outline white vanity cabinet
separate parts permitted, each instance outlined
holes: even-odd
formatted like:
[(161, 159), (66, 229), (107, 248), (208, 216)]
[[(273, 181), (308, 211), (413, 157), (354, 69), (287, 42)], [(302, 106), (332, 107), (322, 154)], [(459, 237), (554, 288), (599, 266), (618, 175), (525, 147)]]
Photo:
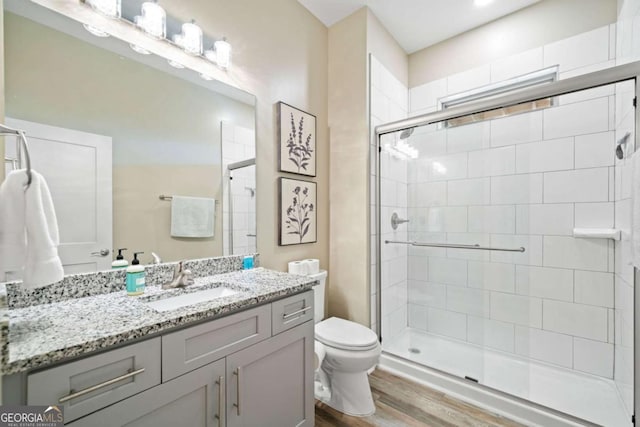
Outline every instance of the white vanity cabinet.
[[(190, 327), (26, 375), (25, 383), (27, 404), (58, 405), (60, 397), (81, 393), (79, 397), (65, 401), (65, 420), (69, 426), (150, 426), (212, 427), (227, 426), (285, 427), (314, 426), (313, 364), (314, 329), (313, 317), (313, 290), (302, 293)], [(141, 365), (153, 368), (112, 383), (106, 376), (111, 375), (114, 380), (137, 370)], [(71, 388), (81, 378), (82, 385)]]

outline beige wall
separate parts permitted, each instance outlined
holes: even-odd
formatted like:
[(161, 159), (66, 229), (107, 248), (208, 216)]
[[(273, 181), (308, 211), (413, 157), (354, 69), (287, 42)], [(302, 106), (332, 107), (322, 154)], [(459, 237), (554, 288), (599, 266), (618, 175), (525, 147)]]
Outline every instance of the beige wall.
[(409, 55), (409, 84), (410, 88), (514, 54), (599, 27), (616, 22), (617, 10), (616, 0), (545, 0), (495, 21)]
[(329, 28), (329, 126), (331, 130), (330, 145), (330, 196), (332, 203), (330, 209), (330, 235), (331, 241), (330, 264), (329, 315), (338, 316), (365, 324), (369, 323), (368, 291), (369, 260), (367, 255), (369, 250), (368, 199), (367, 191), (369, 179), (368, 157), (367, 86), (367, 9), (363, 8)]
[(329, 299), (329, 314), (353, 320), (366, 325), (370, 325), (371, 260), (369, 256), (371, 245), (369, 210), (370, 202), (370, 147), (368, 53), (374, 54), (403, 83), (407, 83), (408, 65), (407, 56), (397, 43), (368, 8), (362, 8), (329, 28), (329, 98), (330, 156), (330, 195), (332, 203), (330, 210), (331, 261)]
[[(272, 0), (266, 1), (244, 0), (190, 0), (162, 3), (174, 17), (188, 21), (194, 17), (208, 35), (220, 37), (226, 36), (234, 48), (231, 76), (243, 88), (257, 96), (257, 206), (258, 251), (264, 267), (285, 271), (289, 260), (319, 257), (322, 269), (330, 269), (329, 260), (329, 151), (327, 121), (327, 28), (295, 0)], [(310, 178), (318, 184), (317, 243), (282, 247), (278, 246), (278, 229), (277, 180), (279, 176), (296, 176), (278, 172), (276, 113), (275, 105), (279, 100), (317, 115), (317, 178)]]

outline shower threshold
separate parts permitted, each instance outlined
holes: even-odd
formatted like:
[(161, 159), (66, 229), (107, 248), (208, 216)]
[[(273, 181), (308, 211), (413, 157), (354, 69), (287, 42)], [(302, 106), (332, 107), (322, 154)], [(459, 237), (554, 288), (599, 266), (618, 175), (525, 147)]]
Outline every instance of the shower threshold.
[[(631, 419), (627, 412), (613, 380), (541, 363), (534, 362), (514, 355), (485, 348), (411, 328), (407, 328), (394, 339), (383, 339), (383, 352), (431, 368), (462, 378), (470, 377), (487, 387), (596, 424), (606, 426), (631, 426)], [(416, 349), (420, 352), (410, 351)]]

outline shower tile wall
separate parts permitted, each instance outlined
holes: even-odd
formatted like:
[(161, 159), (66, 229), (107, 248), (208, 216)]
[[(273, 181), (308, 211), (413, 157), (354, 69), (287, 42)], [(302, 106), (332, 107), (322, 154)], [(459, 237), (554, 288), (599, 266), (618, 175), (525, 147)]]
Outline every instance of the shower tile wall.
[[(233, 220), (234, 232), (234, 254), (256, 253), (256, 202), (255, 193), (256, 183), (255, 166), (236, 170), (233, 174), (233, 204), (234, 216)], [(223, 189), (223, 254), (230, 254), (229, 247), (229, 189), (228, 184), (229, 172), (227, 168), (228, 164), (248, 159), (255, 158), (255, 135), (254, 130), (223, 121), (221, 123)], [(253, 196), (249, 188), (254, 190)]]
[[(376, 329), (376, 261), (375, 256), (376, 231), (375, 208), (375, 127), (380, 124), (406, 118), (408, 106), (408, 88), (396, 78), (371, 54), (370, 69), (370, 92), (371, 160), (370, 204), (371, 240), (371, 328)], [(407, 248), (403, 245), (382, 245), (382, 297), (385, 302), (383, 306), (383, 335), (388, 336), (395, 336), (405, 329), (407, 324)], [(381, 175), (382, 239), (406, 240), (407, 236), (406, 225), (401, 225), (396, 232), (391, 228), (390, 219), (393, 211), (403, 218), (407, 216), (407, 162), (390, 157), (383, 152)]]
[[(607, 228), (614, 225), (614, 173), (615, 109), (614, 86), (559, 97), (554, 108), (444, 130), (435, 125), (416, 130), (410, 141), (420, 152), (420, 158), (409, 163), (408, 203), (410, 240), (474, 244), (498, 247), (526, 247), (526, 253), (493, 252), (410, 247), (408, 251), (408, 326), (606, 378), (613, 378), (614, 342), (614, 244), (609, 240), (572, 238), (573, 227)], [(615, 25), (607, 26), (535, 49), (410, 90), (410, 116), (436, 110), (438, 98), (559, 64), (560, 79), (615, 65)]]
[[(615, 276), (615, 370), (614, 379), (627, 409), (628, 413), (633, 413), (633, 375), (634, 363), (633, 340), (634, 334), (633, 319), (633, 268), (631, 264), (631, 173), (629, 157), (633, 150), (632, 144), (627, 151), (627, 159), (621, 161), (616, 159), (615, 216), (616, 227), (622, 229), (622, 240), (616, 243)], [(640, 0), (619, 1), (619, 12), (617, 26), (616, 50), (617, 65), (640, 60), (640, 39), (636, 36), (640, 31)], [(630, 83), (616, 84), (616, 141), (629, 131), (634, 139), (634, 121), (631, 103), (634, 96), (634, 86)]]

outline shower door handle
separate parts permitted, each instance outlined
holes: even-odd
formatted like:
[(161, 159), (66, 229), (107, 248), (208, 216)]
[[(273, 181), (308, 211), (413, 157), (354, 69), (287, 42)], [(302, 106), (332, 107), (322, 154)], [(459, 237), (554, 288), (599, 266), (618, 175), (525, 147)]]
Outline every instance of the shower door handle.
[(512, 248), (508, 248), (492, 247), (482, 246), (478, 244), (458, 244), (436, 243), (427, 243), (412, 241), (404, 241), (384, 240), (385, 244), (405, 244), (418, 247), (429, 247), (442, 248), (459, 249), (482, 250), (492, 251), (513, 252), (525, 252), (525, 247)]

